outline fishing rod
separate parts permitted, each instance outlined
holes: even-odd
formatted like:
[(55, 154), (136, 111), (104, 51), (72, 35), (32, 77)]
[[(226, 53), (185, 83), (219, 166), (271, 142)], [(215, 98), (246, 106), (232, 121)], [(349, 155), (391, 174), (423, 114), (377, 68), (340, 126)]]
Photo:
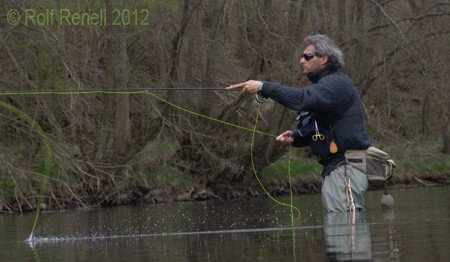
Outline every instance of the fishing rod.
[(91, 93), (100, 92), (128, 92), (151, 91), (226, 91), (226, 88), (220, 87), (208, 87), (202, 88), (192, 87), (194, 88), (188, 87), (171, 87), (163, 88), (165, 87), (160, 87), (148, 86), (150, 87), (136, 88), (110, 88), (88, 89), (73, 89), (63, 90), (59, 89), (47, 90), (0, 90), (0, 94), (27, 94), (50, 93), (82, 93), (86, 92), (88, 93), (93, 92)]
[[(63, 90), (59, 89), (37, 90), (0, 90), (0, 95), (27, 95), (50, 94), (78, 94), (101, 93), (112, 93), (110, 94), (119, 93), (117, 94), (123, 93), (128, 94), (140, 92), (159, 91), (227, 91), (227, 89), (222, 87), (163, 87), (147, 86), (149, 87), (137, 88), (109, 88), (87, 89), (71, 89)], [(256, 95), (256, 99), (259, 103), (263, 103), (267, 102), (267, 97), (258, 92)]]

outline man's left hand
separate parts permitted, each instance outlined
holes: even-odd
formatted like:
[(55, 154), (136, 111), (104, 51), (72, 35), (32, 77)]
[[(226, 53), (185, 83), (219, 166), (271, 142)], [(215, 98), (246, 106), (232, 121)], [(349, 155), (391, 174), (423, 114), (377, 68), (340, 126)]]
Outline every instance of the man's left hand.
[(288, 130), (284, 132), (283, 133), (276, 137), (276, 141), (280, 142), (286, 145), (289, 145), (293, 143), (294, 141), (294, 135), (292, 131), (290, 130)]
[(260, 86), (262, 82), (260, 81), (250, 80), (245, 82), (233, 85), (230, 86), (225, 89), (233, 91), (238, 91), (240, 90), (242, 94), (255, 94), (259, 92)]

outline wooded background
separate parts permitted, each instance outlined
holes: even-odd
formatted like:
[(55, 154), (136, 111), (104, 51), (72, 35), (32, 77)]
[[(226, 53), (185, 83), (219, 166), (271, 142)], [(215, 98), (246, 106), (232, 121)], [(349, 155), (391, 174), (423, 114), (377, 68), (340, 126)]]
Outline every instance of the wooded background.
[[(449, 104), (450, 40), (450, 1), (436, 0), (297, 0), (137, 0), (133, 1), (67, 0), (17, 1), (5, 0), (0, 7), (0, 90), (78, 89), (156, 87), (223, 87), (250, 79), (273, 81), (284, 85), (302, 87), (309, 84), (299, 65), (299, 56), (303, 51), (302, 40), (309, 35), (323, 32), (335, 40), (344, 52), (346, 65), (342, 71), (351, 77), (360, 93), (365, 109), (367, 125), (374, 145), (384, 149), (391, 149), (412, 159), (416, 156), (442, 156), (447, 163), (450, 151)], [(145, 94), (88, 94), (84, 95), (0, 95), (0, 211), (21, 211), (34, 208), (43, 176), (49, 178), (45, 203), (51, 208), (65, 208), (163, 201), (166, 194), (220, 193), (223, 184), (243, 188), (254, 182), (250, 161), (251, 132), (228, 126), (184, 112)], [(238, 93), (219, 91), (154, 91), (157, 95), (177, 105), (205, 115), (250, 128), (254, 126), (257, 103), (252, 95), (243, 97)], [(292, 128), (295, 123), (295, 113), (271, 101), (262, 106), (258, 129), (273, 134)], [(288, 148), (275, 143), (273, 138), (258, 135), (255, 149), (256, 165), (260, 171), (286, 154)], [(64, 8), (72, 12), (99, 13), (101, 9), (107, 9), (108, 25), (59, 25), (58, 10)], [(134, 20), (128, 25), (112, 26), (113, 9), (149, 10), (148, 25), (135, 25)], [(51, 25), (25, 25), (24, 9), (34, 9), (37, 13), (56, 9), (55, 23)], [(17, 25), (9, 25), (5, 16), (13, 8), (23, 15)], [(300, 150), (295, 153), (300, 158), (309, 158), (307, 150)]]

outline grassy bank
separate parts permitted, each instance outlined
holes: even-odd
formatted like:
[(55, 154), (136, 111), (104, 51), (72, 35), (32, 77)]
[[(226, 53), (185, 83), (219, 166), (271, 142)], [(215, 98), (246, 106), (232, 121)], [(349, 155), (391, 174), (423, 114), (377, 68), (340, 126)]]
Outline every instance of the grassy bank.
[[(2, 159), (4, 164), (0, 170), (0, 211), (5, 212), (22, 212), (36, 209), (38, 195), (42, 192), (38, 189), (45, 189), (45, 199), (42, 208), (55, 209), (64, 209), (122, 205), (136, 205), (175, 201), (203, 200), (214, 198), (226, 199), (242, 197), (251, 197), (265, 195), (252, 170), (249, 161), (245, 170), (232, 170), (233, 166), (225, 161), (220, 162), (211, 172), (190, 172), (185, 162), (180, 163), (177, 159), (181, 146), (178, 142), (166, 139), (158, 139), (139, 152), (124, 166), (106, 166), (100, 171), (100, 167), (76, 158), (64, 158), (64, 152), (73, 151), (70, 147), (51, 144), (54, 156), (51, 167), (40, 159), (45, 159), (45, 151), (39, 150), (24, 155), (26, 148), (23, 143), (20, 147), (5, 144)], [(397, 163), (394, 176), (389, 185), (393, 187), (426, 186), (441, 184), (450, 184), (450, 156), (439, 152), (439, 146), (430, 143), (421, 145), (395, 146), (385, 149)], [(320, 192), (321, 182), (320, 174), (322, 168), (315, 158), (309, 157), (306, 149), (294, 149), (290, 160), (291, 166), (290, 174), (294, 193), (299, 194)], [(289, 194), (288, 166), (290, 154), (286, 153), (267, 166), (262, 166), (261, 157), (256, 157), (256, 166), (261, 183), (273, 196)], [(41, 186), (44, 180), (48, 178), (48, 184)], [(248, 143), (241, 146), (249, 148)], [(23, 163), (16, 166), (12, 163)]]
[[(442, 184), (450, 184), (450, 156), (445, 154), (440, 153), (430, 154), (425, 152), (413, 154), (409, 152), (394, 150), (389, 150), (391, 156), (395, 161), (397, 165), (395, 169), (393, 178), (389, 181), (389, 185), (405, 185), (412, 184), (420, 180), (428, 181), (433, 183)], [(291, 177), (295, 180), (305, 183), (310, 182), (316, 182), (321, 171), (322, 167), (315, 158), (300, 157), (296, 157), (291, 160)], [(280, 181), (287, 180), (288, 173), (287, 169), (288, 163), (288, 157), (284, 156), (278, 160), (265, 168), (262, 175), (262, 180), (268, 183), (275, 183), (275, 181)]]

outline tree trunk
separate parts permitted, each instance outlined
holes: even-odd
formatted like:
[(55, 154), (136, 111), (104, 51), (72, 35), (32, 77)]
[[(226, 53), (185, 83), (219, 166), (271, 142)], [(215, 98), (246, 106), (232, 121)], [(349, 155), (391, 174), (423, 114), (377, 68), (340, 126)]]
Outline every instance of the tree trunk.
[(428, 118), (430, 110), (430, 96), (428, 92), (425, 97), (424, 101), (422, 105), (421, 112), (421, 132), (422, 134), (426, 134), (429, 128), (428, 127)]
[(313, 0), (311, 1), (310, 2), (310, 9), (312, 14), (313, 20), (313, 28), (315, 31), (315, 33), (319, 33), (323, 34), (327, 32), (324, 32), (323, 17), (323, 11), (321, 7), (321, 4), (319, 0)]
[(184, 35), (192, 15), (196, 10), (199, 6), (201, 2), (196, 5), (191, 12), (189, 12), (190, 6), (190, 0), (184, 0), (183, 4), (183, 8), (182, 17), (180, 22), (180, 26), (174, 37), (173, 37), (171, 42), (172, 44), (172, 48), (170, 56), (171, 56), (171, 65), (169, 71), (170, 80), (174, 81), (178, 80), (177, 73), (179, 63), (179, 59), (184, 38)]
[(305, 15), (305, 9), (306, 1), (300, 1), (300, 3), (297, 2), (299, 1), (290, 1), (290, 7), (288, 11), (288, 17), (289, 15), (288, 23), (289, 35), (294, 37), (294, 39), (296, 39), (300, 37), (302, 37), (305, 26), (304, 25), (306, 16)]
[[(193, 14), (197, 9), (200, 5), (201, 1), (191, 8), (190, 0), (183, 0), (183, 7), (182, 16), (180, 21), (180, 25), (175, 35), (171, 41), (171, 45), (169, 75), (169, 79), (168, 86), (173, 87), (175, 82), (179, 81), (179, 64), (183, 43), (187, 27), (190, 21)], [(162, 112), (162, 115), (167, 118), (172, 120), (173, 119), (172, 115), (175, 114), (175, 109), (167, 104)], [(174, 92), (169, 91), (167, 97), (167, 101), (175, 101), (176, 97)]]
[(342, 43), (344, 39), (344, 35), (345, 31), (344, 30), (346, 23), (346, 0), (339, 0), (338, 3), (338, 28), (336, 38), (336, 43), (338, 44)]
[[(365, 29), (365, 22), (364, 1), (356, 1), (356, 11), (355, 9), (356, 15), (355, 27), (356, 35), (360, 36), (364, 35)], [(356, 64), (358, 68), (362, 69), (366, 68), (366, 63), (367, 59), (365, 59), (366, 57), (365, 38), (362, 38), (356, 46), (356, 54), (357, 64)]]
[[(375, 26), (381, 21), (382, 15), (380, 8), (374, 4), (372, 4), (371, 9), (370, 22), (369, 27), (371, 28)], [(381, 0), (376, 0), (374, 1), (380, 4)]]
[[(101, 123), (102, 127), (98, 144), (97, 159), (107, 160), (108, 159), (120, 158), (124, 156), (131, 139), (129, 113), (129, 94), (115, 95), (105, 95), (103, 100), (105, 109), (103, 113)], [(110, 87), (120, 89), (127, 88), (129, 73), (129, 63), (126, 48), (126, 35), (125, 26), (121, 25), (110, 25), (107, 30), (108, 40), (106, 52), (106, 73), (105, 77)], [(117, 0), (112, 1), (107, 1), (107, 6), (110, 16), (115, 20), (115, 14), (111, 11), (116, 8), (120, 8), (120, 2)]]
[[(127, 38), (124, 24), (119, 26), (113, 26), (112, 33), (113, 33), (111, 45), (112, 58), (113, 64), (111, 62), (113, 87), (119, 89), (127, 89), (129, 73), (129, 63), (126, 42)], [(129, 112), (129, 94), (124, 94), (122, 95), (116, 95), (114, 100), (115, 102), (115, 117), (114, 140), (114, 144), (115, 152), (118, 156), (122, 156), (126, 151), (127, 147), (130, 143), (131, 138)], [(121, 2), (117, 1), (117, 5)]]
[(443, 135), (443, 142), (444, 146), (442, 150), (443, 153), (446, 154), (450, 154), (450, 123), (448, 115), (444, 122)]

